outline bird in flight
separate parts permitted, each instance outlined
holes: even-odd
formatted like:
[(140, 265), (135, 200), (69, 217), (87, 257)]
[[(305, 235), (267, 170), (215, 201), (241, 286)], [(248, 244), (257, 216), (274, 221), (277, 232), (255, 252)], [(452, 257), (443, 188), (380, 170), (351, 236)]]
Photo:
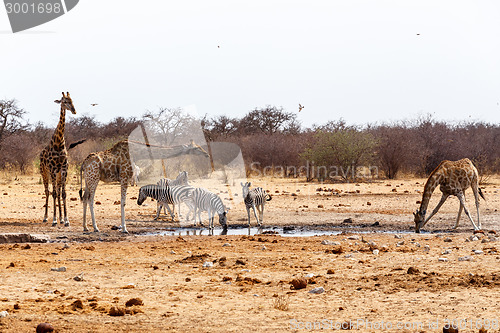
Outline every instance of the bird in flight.
[(91, 106), (97, 106), (99, 104), (95, 103), (92, 103)]
[(299, 111), (297, 112), (299, 112), (305, 107), (303, 106), (302, 106), (299, 102)]

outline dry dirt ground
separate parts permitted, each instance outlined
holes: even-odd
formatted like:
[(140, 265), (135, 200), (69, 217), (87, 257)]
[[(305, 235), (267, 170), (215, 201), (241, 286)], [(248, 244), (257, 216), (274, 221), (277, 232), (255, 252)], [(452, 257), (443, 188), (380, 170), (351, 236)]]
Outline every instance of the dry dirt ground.
[[(464, 215), (457, 231), (451, 231), (458, 208), (458, 200), (451, 197), (421, 235), (413, 233), (412, 213), (418, 206), (425, 179), (407, 179), (355, 184), (313, 184), (281, 179), (251, 179), (255, 185), (265, 187), (274, 196), (266, 207), (265, 222), (267, 226), (303, 228), (331, 231), (332, 235), (304, 237), (286, 237), (282, 235), (195, 235), (143, 235), (186, 225), (178, 222), (153, 221), (156, 204), (148, 200), (146, 206), (136, 205), (137, 187), (129, 188), (127, 207), (128, 236), (110, 228), (120, 222), (119, 185), (100, 183), (96, 197), (96, 217), (101, 233), (82, 233), (82, 206), (78, 198), (79, 185), (74, 177), (68, 187), (70, 227), (42, 223), (44, 201), (38, 175), (14, 179), (5, 175), (0, 180), (0, 234), (11, 233), (43, 234), (50, 239), (45, 243), (0, 243), (0, 332), (33, 332), (39, 323), (48, 322), (59, 332), (143, 332), (186, 331), (193, 332), (299, 331), (305, 329), (337, 329), (351, 325), (352, 330), (374, 332), (391, 329), (402, 332), (438, 332), (450, 320), (462, 327), (461, 332), (478, 332), (481, 324), (493, 326), (487, 332), (500, 332), (500, 253), (495, 231), (500, 231), (500, 178), (492, 178), (482, 187), (487, 201), (482, 201), (481, 212), (484, 234), (473, 235), (471, 225)], [(241, 204), (229, 212), (229, 225), (245, 225), (246, 213)], [(475, 219), (472, 194), (468, 191), (468, 205)], [(434, 208), (441, 195), (437, 189), (430, 206)], [(142, 304), (126, 306), (127, 301), (137, 297)], [(289, 284), (295, 279), (306, 288), (296, 289)], [(322, 294), (309, 293), (316, 288), (324, 288)], [(65, 271), (51, 270), (63, 267)]]

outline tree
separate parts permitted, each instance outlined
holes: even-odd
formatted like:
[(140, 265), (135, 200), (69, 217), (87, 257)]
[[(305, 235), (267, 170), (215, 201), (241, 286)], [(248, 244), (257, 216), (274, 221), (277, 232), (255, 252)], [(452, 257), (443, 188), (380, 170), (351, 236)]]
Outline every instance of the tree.
[(10, 100), (0, 100), (0, 144), (6, 135), (12, 134), (18, 131), (25, 130), (30, 126), (23, 118), (26, 113), (26, 111), (18, 106), (15, 98)]
[(240, 120), (240, 130), (245, 132), (245, 134), (249, 134), (262, 133), (272, 135), (279, 132), (285, 132), (290, 131), (297, 132), (300, 127), (296, 119), (296, 114), (284, 111), (282, 107), (270, 106), (269, 105), (261, 109), (255, 109), (251, 111), (244, 117)]
[(239, 120), (235, 118), (231, 118), (224, 115), (219, 116), (214, 118), (208, 119), (206, 114), (201, 123), (207, 141), (215, 141), (220, 138), (226, 139), (230, 136), (234, 135), (238, 130), (239, 124)]
[(346, 181), (355, 180), (358, 176), (358, 168), (364, 163), (370, 163), (376, 145), (376, 141), (370, 133), (364, 132), (355, 127), (339, 126), (336, 130), (330, 131), (318, 130), (314, 133), (315, 138), (304, 151), (300, 156), (306, 160), (309, 167), (307, 179), (317, 178), (320, 180), (338, 177)]
[(173, 145), (187, 143), (192, 139), (200, 143), (204, 140), (204, 136), (202, 139), (202, 131), (200, 121), (193, 116), (188, 114), (183, 108), (165, 108), (161, 107), (158, 111), (154, 112), (150, 111), (146, 112), (143, 116), (149, 135), (152, 135), (153, 142), (164, 145)]

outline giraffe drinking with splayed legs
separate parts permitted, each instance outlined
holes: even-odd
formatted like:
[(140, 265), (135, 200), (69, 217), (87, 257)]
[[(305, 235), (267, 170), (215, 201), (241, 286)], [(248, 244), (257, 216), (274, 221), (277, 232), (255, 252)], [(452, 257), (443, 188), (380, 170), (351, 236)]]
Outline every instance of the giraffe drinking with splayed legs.
[[(59, 122), (49, 145), (40, 153), (40, 170), (45, 190), (46, 203), (45, 204), (45, 213), (43, 222), (47, 222), (48, 218), (49, 184), (49, 179), (52, 184), (52, 193), (54, 205), (53, 226), (57, 225), (56, 206), (59, 205), (59, 215), (60, 223), (65, 223), (65, 226), (69, 226), (69, 221), (67, 216), (66, 197), (66, 191), (65, 187), (66, 183), (68, 165), (67, 152), (64, 135), (65, 129), (65, 122), (66, 110), (69, 110), (72, 114), (76, 114), (75, 108), (69, 93), (64, 94), (64, 91), (60, 100), (54, 102), (60, 104), (60, 117)], [(61, 202), (61, 195), (63, 200), (64, 212), (64, 222), (63, 221)]]
[[(460, 206), (454, 229), (458, 227), (459, 221), (463, 209), (473, 226), (474, 230), (481, 230), (481, 225), (479, 211), (479, 196), (485, 199), (483, 193), (479, 187), (478, 174), (477, 170), (473, 164), (468, 158), (457, 161), (442, 161), (439, 165), (430, 175), (425, 185), (423, 196), (420, 207), (414, 214), (415, 229), (418, 234), (421, 228), (435, 215), (450, 195), (456, 196), (459, 200)], [(471, 187), (474, 195), (477, 212), (477, 219), (478, 225), (475, 224), (468, 210), (465, 205), (465, 190)], [(425, 218), (426, 212), (432, 193), (439, 184), (442, 196), (440, 201), (428, 218)]]

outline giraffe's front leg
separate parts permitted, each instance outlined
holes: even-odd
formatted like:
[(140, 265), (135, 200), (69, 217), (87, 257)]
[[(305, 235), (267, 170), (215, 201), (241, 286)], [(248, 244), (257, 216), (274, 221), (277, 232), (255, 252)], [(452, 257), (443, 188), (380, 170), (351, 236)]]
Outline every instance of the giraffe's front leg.
[(453, 229), (457, 229), (457, 228), (459, 224), (460, 219), (463, 208), (463, 205), (460, 203), (459, 211), (458, 214), (455, 225), (454, 225)]
[(122, 233), (128, 233), (125, 222), (125, 212), (126, 198), (128, 182), (128, 179), (125, 180), (124, 181), (122, 177), (121, 188), (121, 229)]

